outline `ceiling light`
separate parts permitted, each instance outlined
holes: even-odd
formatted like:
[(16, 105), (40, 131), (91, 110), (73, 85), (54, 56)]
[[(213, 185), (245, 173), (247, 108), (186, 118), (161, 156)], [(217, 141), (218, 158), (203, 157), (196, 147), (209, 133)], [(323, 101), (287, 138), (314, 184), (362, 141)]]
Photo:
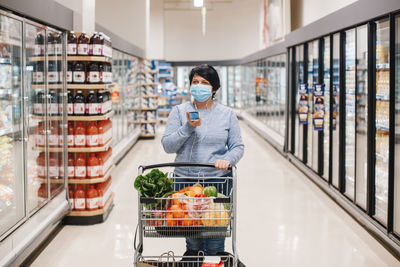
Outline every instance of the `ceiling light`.
[(194, 7), (203, 7), (204, 1), (205, 0), (194, 0)]

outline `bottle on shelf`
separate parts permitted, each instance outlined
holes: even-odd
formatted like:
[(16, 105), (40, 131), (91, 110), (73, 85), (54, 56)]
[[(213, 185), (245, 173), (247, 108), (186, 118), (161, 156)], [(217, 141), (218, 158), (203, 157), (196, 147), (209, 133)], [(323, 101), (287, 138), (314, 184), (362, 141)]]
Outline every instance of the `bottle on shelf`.
[(75, 176), (75, 161), (72, 153), (68, 153), (68, 177), (69, 179), (73, 179)]
[(95, 153), (91, 153), (89, 159), (88, 157), (87, 168), (87, 174), (88, 178), (95, 178), (99, 177), (99, 163), (98, 159), (95, 155)]
[(43, 62), (40, 61), (33, 64), (32, 81), (33, 84), (42, 84), (44, 83), (44, 79), (43, 75), (44, 71), (44, 66)]
[(66, 82), (68, 83), (72, 83), (73, 81), (73, 64), (72, 62), (68, 62), (67, 65), (67, 71)]
[(75, 63), (73, 67), (73, 83), (77, 83), (82, 84), (80, 83), (85, 83), (86, 79), (85, 63), (79, 61)]
[(50, 90), (50, 94), (49, 92), (50, 98), (50, 103), (48, 105), (48, 114), (51, 116), (57, 116), (59, 113), (59, 105), (58, 101), (57, 92), (54, 90)]
[(37, 158), (36, 162), (37, 164), (37, 173), (38, 177), (43, 178), (46, 176), (46, 163), (45, 152), (40, 152), (38, 157)]
[(74, 210), (74, 191), (72, 189), (71, 184), (70, 186), (69, 184), (68, 189), (69, 203), (71, 210)]
[(57, 97), (58, 103), (58, 114), (61, 115), (64, 113), (64, 106), (63, 102), (64, 103), (63, 99), (64, 97), (64, 93), (60, 91), (58, 94), (58, 99)]
[(44, 132), (43, 121), (40, 121), (35, 129), (35, 144), (36, 146), (41, 147), (45, 146), (45, 137)]
[(105, 66), (103, 62), (99, 62), (98, 64), (99, 72), (99, 83), (107, 83), (104, 80)]
[(86, 102), (85, 106), (86, 106), (85, 110), (85, 114), (88, 115), (97, 115), (99, 114), (98, 109), (98, 100), (93, 90), (91, 90), (88, 95), (86, 99)]
[(76, 179), (85, 179), (87, 175), (87, 171), (86, 160), (83, 153), (79, 153), (76, 158), (75, 161), (75, 175)]
[(94, 210), (98, 209), (98, 191), (95, 189), (93, 184), (91, 184), (88, 189), (86, 195), (86, 209), (89, 210)]
[(75, 142), (74, 141), (74, 128), (72, 124), (72, 122), (68, 122), (67, 137), (67, 143), (68, 147), (73, 147)]
[(80, 56), (85, 56), (89, 55), (89, 45), (90, 41), (89, 37), (86, 33), (82, 32), (78, 39), (78, 44), (77, 49), (78, 47), (78, 53), (76, 53)]
[(36, 36), (35, 41), (34, 55), (37, 56), (43, 56), (44, 54), (44, 47), (45, 49), (44, 40), (44, 34), (43, 36), (42, 32), (38, 32)]
[(55, 54), (55, 39), (53, 33), (48, 33), (47, 36), (47, 54), (50, 56), (54, 56)]
[(95, 32), (90, 39), (90, 55), (97, 56), (102, 56), (103, 52), (103, 47), (102, 43), (101, 38), (98, 32)]
[(50, 124), (50, 132), (48, 136), (48, 143), (50, 147), (57, 147), (59, 142), (59, 133), (58, 135), (59, 128), (56, 122), (55, 121), (51, 121)]
[(63, 157), (59, 154), (58, 153), (59, 157), (58, 156), (59, 163), (58, 161), (59, 165), (59, 175), (60, 179), (63, 179), (65, 171), (64, 173), (64, 166), (63, 162), (64, 164)]
[(98, 193), (98, 206), (101, 210), (104, 206), (104, 202), (103, 195), (104, 195), (102, 183), (98, 183), (100, 184), (97, 184), (96, 189)]
[(100, 152), (98, 153), (97, 154), (98, 161), (99, 167), (99, 176), (101, 176), (101, 177), (105, 175), (106, 170), (104, 170), (104, 165), (103, 154), (104, 153)]
[(88, 127), (86, 131), (86, 144), (89, 148), (90, 147), (98, 146), (98, 129), (94, 122), (90, 122)]
[(97, 62), (91, 62), (88, 67), (87, 70), (87, 83), (92, 84), (98, 84), (100, 81), (99, 66)]
[(104, 106), (104, 97), (102, 91), (98, 91), (96, 95), (97, 96), (98, 110), (98, 114), (101, 115), (105, 114), (104, 110), (103, 112)]
[(75, 147), (84, 147), (86, 143), (86, 138), (85, 129), (82, 122), (78, 122), (76, 128), (75, 126), (74, 137), (74, 143)]
[(34, 114), (37, 115), (43, 115), (44, 113), (44, 94), (42, 90), (38, 90), (36, 94), (36, 96), (34, 100)]
[(103, 146), (104, 144), (104, 125), (103, 121), (99, 121), (98, 124), (98, 142), (99, 146)]
[(49, 61), (48, 64), (48, 76), (47, 74), (48, 79), (48, 83), (51, 84), (56, 84), (60, 82), (59, 76), (58, 65), (56, 61)]
[(60, 56), (62, 55), (62, 36), (63, 36), (61, 32), (57, 34), (56, 34), (54, 38), (54, 45), (55, 55)]
[(78, 185), (77, 188), (74, 193), (74, 204), (75, 210), (80, 211), (82, 211), (86, 209), (86, 202), (85, 193), (83, 189), (82, 190), (82, 185)]
[(74, 101), (74, 115), (78, 116), (82, 116), (85, 115), (85, 100), (81, 90), (78, 90), (75, 96)]
[(64, 143), (63, 132), (62, 125), (61, 121), (59, 124), (58, 122), (58, 145), (59, 147), (63, 147)]
[(73, 105), (74, 100), (72, 94), (73, 93), (69, 90), (68, 89), (67, 100), (67, 106), (68, 116), (70, 116), (74, 114), (74, 103)]
[(49, 165), (48, 169), (49, 177), (52, 178), (58, 178), (59, 176), (59, 161), (57, 153), (51, 152), (49, 156)]
[(67, 54), (70, 56), (76, 56), (77, 54), (77, 37), (74, 31), (70, 31), (68, 34), (67, 45)]

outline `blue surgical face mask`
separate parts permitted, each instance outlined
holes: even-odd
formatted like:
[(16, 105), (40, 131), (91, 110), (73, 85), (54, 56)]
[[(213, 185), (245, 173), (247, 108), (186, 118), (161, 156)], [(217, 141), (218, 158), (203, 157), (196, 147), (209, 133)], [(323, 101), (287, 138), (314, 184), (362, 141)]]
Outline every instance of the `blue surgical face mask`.
[(190, 89), (190, 93), (197, 101), (202, 102), (206, 101), (212, 94), (212, 87), (208, 85), (196, 84), (198, 85), (192, 85)]

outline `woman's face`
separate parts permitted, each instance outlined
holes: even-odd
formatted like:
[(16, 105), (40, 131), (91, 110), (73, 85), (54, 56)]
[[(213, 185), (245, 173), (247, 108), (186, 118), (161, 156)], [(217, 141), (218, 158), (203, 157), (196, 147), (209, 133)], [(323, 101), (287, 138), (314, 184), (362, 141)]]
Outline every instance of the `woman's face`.
[(192, 85), (196, 85), (199, 84), (211, 86), (210, 82), (205, 79), (197, 74), (196, 73), (193, 77), (192, 81)]

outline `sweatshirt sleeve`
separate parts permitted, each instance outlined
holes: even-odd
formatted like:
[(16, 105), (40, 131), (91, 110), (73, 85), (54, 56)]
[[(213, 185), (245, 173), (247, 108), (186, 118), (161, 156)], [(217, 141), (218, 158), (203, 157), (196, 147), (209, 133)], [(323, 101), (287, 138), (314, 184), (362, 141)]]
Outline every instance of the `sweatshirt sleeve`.
[(187, 140), (191, 136), (195, 129), (186, 122), (182, 126), (182, 123), (179, 112), (178, 108), (174, 107), (169, 115), (165, 131), (161, 141), (164, 149), (166, 153), (177, 153), (182, 146)]
[(244, 145), (241, 136), (241, 131), (240, 129), (238, 120), (235, 113), (232, 110), (230, 117), (230, 123), (228, 137), (228, 151), (225, 156), (225, 159), (229, 161), (232, 166), (237, 164), (238, 162), (242, 157), (244, 153)]

